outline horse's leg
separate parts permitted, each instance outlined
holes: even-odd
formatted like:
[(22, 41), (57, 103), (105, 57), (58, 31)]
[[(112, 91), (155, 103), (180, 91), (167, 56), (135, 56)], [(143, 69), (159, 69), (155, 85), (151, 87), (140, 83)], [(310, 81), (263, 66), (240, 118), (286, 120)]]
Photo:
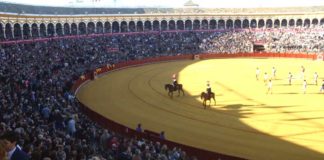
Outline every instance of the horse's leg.
[(203, 103), (204, 109), (206, 109), (206, 100), (204, 98)]
[(176, 90), (178, 91), (178, 98), (180, 95), (180, 89)]
[(181, 87), (181, 90), (183, 94), (184, 97), (184, 91)]
[(215, 97), (213, 97), (214, 103), (215, 107), (216, 105), (216, 101)]

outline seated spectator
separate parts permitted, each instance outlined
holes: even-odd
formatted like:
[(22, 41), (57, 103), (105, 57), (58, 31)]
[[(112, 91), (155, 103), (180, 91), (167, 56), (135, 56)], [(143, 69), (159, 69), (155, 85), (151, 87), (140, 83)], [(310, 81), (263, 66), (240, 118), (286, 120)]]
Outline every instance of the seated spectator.
[(0, 160), (8, 160), (7, 153), (7, 151), (5, 149), (5, 144), (4, 140), (0, 140)]
[(8, 159), (11, 160), (28, 160), (30, 159), (28, 155), (23, 151), (22, 151), (20, 146), (16, 144), (19, 139), (17, 133), (16, 133), (12, 131), (8, 131), (8, 132), (1, 136), (0, 139), (4, 141), (5, 144), (5, 148), (7, 152)]

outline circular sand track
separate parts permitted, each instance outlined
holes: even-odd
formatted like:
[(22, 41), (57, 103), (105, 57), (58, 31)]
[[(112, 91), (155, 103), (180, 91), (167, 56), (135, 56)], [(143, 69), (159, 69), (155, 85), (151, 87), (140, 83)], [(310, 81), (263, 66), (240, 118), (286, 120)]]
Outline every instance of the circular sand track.
[[(324, 145), (324, 131), (324, 94), (319, 94), (319, 86), (313, 85), (313, 75), (316, 70), (322, 79), (324, 75), (324, 63), (307, 60), (291, 59), (216, 59), (200, 61), (183, 61), (160, 63), (125, 69), (109, 73), (81, 87), (77, 95), (78, 99), (93, 110), (108, 118), (134, 129), (139, 122), (144, 128), (156, 132), (165, 131), (167, 139), (176, 142), (225, 154), (251, 159), (324, 159)], [(174, 96), (171, 100), (164, 88), (164, 84), (171, 83), (171, 77), (172, 73), (179, 73), (179, 83), (184, 84), (185, 96)], [(276, 77), (273, 81), (273, 94), (266, 94), (266, 86), (262, 80), (256, 81), (255, 76), (255, 70), (258, 66), (261, 70), (262, 75), (265, 71), (271, 75), (271, 68), (275, 67), (277, 71)], [(216, 105), (212, 103), (211, 107), (204, 110), (200, 98), (200, 93), (205, 90), (207, 80), (211, 82), (212, 88), (216, 95)], [(306, 69), (306, 79), (309, 83), (306, 94), (302, 94), (302, 81), (300, 77), (300, 70), (302, 64)], [(294, 74), (293, 85), (287, 85), (288, 71)], [(323, 82), (320, 78), (319, 83)]]

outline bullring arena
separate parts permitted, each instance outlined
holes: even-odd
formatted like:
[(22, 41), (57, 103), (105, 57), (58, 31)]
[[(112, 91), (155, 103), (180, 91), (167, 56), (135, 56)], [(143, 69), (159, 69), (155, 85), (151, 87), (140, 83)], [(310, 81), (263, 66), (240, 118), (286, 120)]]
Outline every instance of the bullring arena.
[[(119, 5), (120, 0), (113, 0), (106, 5), (109, 0), (56, 0), (57, 5), (40, 6), (46, 1), (32, 4), (32, 0), (21, 3), (11, 0), (0, 1), (0, 160), (134, 160), (272, 160), (276, 159), (291, 160), (324, 160), (324, 62), (324, 5), (294, 7), (218, 8), (219, 2), (215, 8), (202, 8), (192, 0), (174, 7), (134, 7)], [(166, 85), (174, 87), (174, 78), (182, 86), (184, 93), (168, 92)], [(215, 96), (215, 101), (209, 100), (204, 104), (202, 93), (207, 91), (210, 87)]]
[[(311, 60), (298, 59), (238, 58), (236, 59), (212, 59), (199, 61), (187, 60), (161, 63), (132, 67), (105, 74), (81, 87), (77, 95), (79, 100), (93, 110), (114, 121), (133, 129), (139, 122), (147, 129), (158, 133), (162, 130), (166, 132), (167, 139), (176, 142), (208, 150), (250, 159), (321, 159), (323, 155), (323, 143), (321, 138), (323, 134), (323, 96), (319, 91), (319, 87), (311, 83), (305, 95), (302, 91), (302, 81), (298, 77), (300, 65), (307, 66), (307, 70), (317, 70), (324, 67), (324, 63)], [(266, 94), (266, 87), (263, 80), (255, 80), (255, 65), (270, 73), (274, 63), (279, 71), (274, 81), (273, 94)], [(170, 77), (174, 72), (179, 73), (179, 83), (183, 83), (185, 90), (185, 96), (170, 98), (164, 88), (164, 84), (170, 83)], [(206, 80), (211, 81), (216, 97), (216, 106), (212, 102), (210, 108), (203, 109), (200, 94), (204, 89)], [(289, 86), (287, 74), (290, 71), (296, 74), (293, 84)], [(313, 81), (311, 71), (307, 76), (309, 81)], [(292, 66), (286, 67), (286, 64), (294, 62)]]

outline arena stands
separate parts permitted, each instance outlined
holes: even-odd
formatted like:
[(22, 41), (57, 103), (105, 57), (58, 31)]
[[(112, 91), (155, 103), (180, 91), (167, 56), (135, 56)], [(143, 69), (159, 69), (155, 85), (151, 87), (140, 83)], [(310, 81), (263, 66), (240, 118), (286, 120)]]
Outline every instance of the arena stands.
[(0, 108), (1, 133), (8, 131), (15, 131), (20, 137), (18, 143), (27, 154), (36, 160), (48, 157), (55, 159), (87, 159), (93, 156), (99, 156), (108, 159), (129, 159), (136, 157), (159, 159), (192, 159), (179, 149), (168, 148), (162, 144), (149, 141), (145, 139), (128, 138), (119, 135), (111, 131), (105, 130), (90, 120), (79, 111), (78, 103), (69, 89), (75, 80), (81, 75), (100, 66), (131, 60), (167, 55), (206, 53), (233, 53), (250, 52), (253, 41), (265, 40), (264, 44), (270, 44), (266, 51), (293, 52), (304, 52), (308, 50), (314, 52), (324, 52), (323, 34), (305, 29), (292, 35), (288, 32), (252, 32), (248, 31), (219, 33), (209, 32), (163, 32), (159, 33), (122, 35), (118, 34), (109, 36), (73, 38), (69, 39), (54, 39), (28, 43), (6, 44), (0, 46), (1, 57), (0, 78), (1, 88), (0, 97), (1, 103)]
[[(98, 159), (127, 159), (189, 160), (197, 158), (188, 155), (181, 148), (170, 148), (164, 144), (140, 138), (123, 136), (111, 130), (106, 130), (91, 120), (80, 111), (79, 104), (70, 89), (74, 81), (82, 75), (99, 67), (109, 64), (152, 57), (202, 53), (226, 53), (231, 54), (253, 52), (255, 44), (264, 45), (264, 52), (285, 53), (324, 53), (324, 34), (323, 30), (324, 16), (312, 19), (258, 19), (254, 17), (246, 19), (236, 19), (212, 17), (207, 20), (200, 17), (195, 17), (189, 20), (181, 19), (177, 20), (169, 19), (146, 21), (130, 21), (125, 24), (116, 19), (108, 21), (106, 17), (93, 22), (68, 22), (57, 23), (47, 17), (48, 20), (40, 20), (33, 22), (15, 23), (11, 21), (0, 23), (0, 123), (0, 136), (9, 131), (13, 131), (20, 137), (17, 143), (33, 160), (50, 159)], [(255, 13), (266, 13), (321, 12), (323, 7), (304, 8), (256, 9), (213, 9), (189, 8), (185, 9), (151, 8), (140, 9), (120, 8), (73, 8), (32, 6), (0, 2), (0, 11), (4, 13), (5, 17), (28, 16), (28, 14), (40, 15), (41, 19), (46, 15), (54, 16), (61, 15), (100, 14), (104, 15), (111, 14), (154, 14), (158, 15), (167, 13), (172, 14), (188, 13), (193, 14), (223, 13), (234, 14), (234, 18), (241, 13), (248, 15)], [(18, 17), (17, 21), (24, 18)]]

